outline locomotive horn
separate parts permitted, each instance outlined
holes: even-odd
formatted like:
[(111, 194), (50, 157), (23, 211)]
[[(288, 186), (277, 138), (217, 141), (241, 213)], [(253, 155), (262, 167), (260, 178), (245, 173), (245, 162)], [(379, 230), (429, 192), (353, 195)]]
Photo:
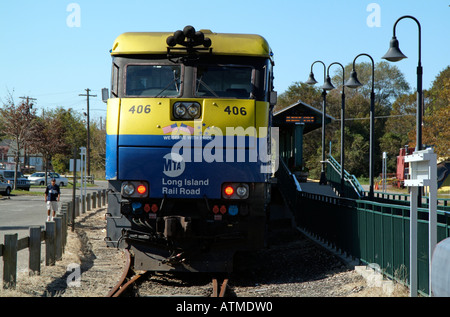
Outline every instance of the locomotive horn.
[(211, 41), (209, 38), (205, 38), (204, 34), (200, 31), (196, 31), (193, 26), (187, 25), (189, 26), (184, 27), (183, 31), (179, 30), (175, 31), (174, 34), (167, 37), (166, 42), (169, 47), (172, 47), (178, 44), (183, 46), (190, 47), (194, 47), (199, 45), (203, 45), (206, 49), (211, 46)]
[(175, 46), (177, 43), (174, 36), (172, 35), (170, 36), (168, 36), (166, 40), (167, 45), (171, 47)]
[(189, 26), (184, 27), (183, 32), (185, 36), (185, 37), (190, 38), (192, 39), (196, 33), (195, 28), (193, 26), (187, 25)]
[(184, 45), (185, 35), (183, 31), (179, 30), (178, 30), (173, 34), (175, 35), (173, 35), (177, 44), (179, 44)]

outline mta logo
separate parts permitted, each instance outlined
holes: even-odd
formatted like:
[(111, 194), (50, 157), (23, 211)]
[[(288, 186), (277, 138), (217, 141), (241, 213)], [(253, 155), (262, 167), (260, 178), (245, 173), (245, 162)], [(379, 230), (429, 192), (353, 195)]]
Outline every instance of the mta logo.
[(185, 163), (182, 156), (176, 153), (168, 153), (162, 158), (164, 159), (163, 172), (166, 176), (171, 177), (177, 177), (181, 175), (184, 171), (185, 169)]

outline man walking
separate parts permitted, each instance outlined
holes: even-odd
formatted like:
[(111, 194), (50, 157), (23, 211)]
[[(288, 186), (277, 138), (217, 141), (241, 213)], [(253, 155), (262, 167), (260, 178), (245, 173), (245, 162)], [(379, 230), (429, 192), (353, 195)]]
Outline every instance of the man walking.
[[(53, 221), (54, 216), (55, 218), (56, 211), (58, 208), (58, 203), (60, 200), (60, 189), (59, 185), (56, 185), (56, 181), (54, 178), (51, 180), (51, 184), (47, 186), (45, 193), (45, 199), (47, 203), (47, 212), (48, 214), (47, 221)], [(50, 219), (50, 214), (53, 210), (53, 214), (51, 218)]]

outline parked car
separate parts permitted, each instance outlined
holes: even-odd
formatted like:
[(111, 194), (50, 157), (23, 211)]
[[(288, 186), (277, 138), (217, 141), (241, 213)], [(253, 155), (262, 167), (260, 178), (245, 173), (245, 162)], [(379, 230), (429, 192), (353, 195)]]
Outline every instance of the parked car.
[[(45, 183), (45, 172), (35, 172), (28, 177), (28, 179), (32, 185), (44, 185)], [(67, 186), (68, 184), (68, 180), (66, 177), (62, 177), (60, 174), (53, 172), (49, 172), (48, 175), (47, 180), (47, 184), (50, 184), (52, 178), (55, 178), (57, 184), (61, 186)]]
[(2, 193), (2, 195), (9, 196), (12, 190), (12, 185), (5, 180), (1, 174), (0, 177), (0, 193)]
[[(30, 181), (21, 173), (23, 172), (18, 171), (17, 174), (17, 182), (16, 189), (20, 189), (27, 190), (27, 192), (30, 188)], [(15, 171), (13, 170), (0, 170), (0, 174), (4, 179), (7, 183), (11, 184), (12, 188), (13, 187), (14, 181), (14, 175)]]

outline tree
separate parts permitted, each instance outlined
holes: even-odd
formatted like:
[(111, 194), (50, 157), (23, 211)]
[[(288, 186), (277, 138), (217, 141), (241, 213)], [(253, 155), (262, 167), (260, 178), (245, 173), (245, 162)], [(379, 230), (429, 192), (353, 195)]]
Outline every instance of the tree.
[[(397, 97), (409, 92), (410, 87), (403, 74), (396, 66), (384, 61), (375, 64), (375, 71), (374, 75), (375, 81), (374, 85), (375, 99), (375, 103), (380, 109), (385, 108), (390, 108)], [(372, 83), (372, 64), (368, 62), (363, 62), (355, 65), (355, 69), (359, 80), (363, 85), (357, 89), (346, 89), (346, 94), (350, 99), (356, 94), (360, 94), (369, 100), (370, 96)], [(332, 79), (333, 84), (340, 90), (342, 89), (342, 69), (340, 68)], [(345, 79), (347, 80), (353, 67), (352, 63), (345, 66)]]
[(12, 93), (8, 93), (7, 102), (0, 111), (3, 133), (13, 139), (13, 143), (15, 167), (14, 182), (13, 186), (16, 190), (17, 178), (17, 173), (20, 163), (20, 152), (29, 139), (31, 131), (33, 127), (36, 111), (32, 107), (33, 105), (28, 98), (20, 103), (19, 105), (16, 105), (13, 98)]
[(433, 146), (435, 151), (440, 158), (450, 160), (450, 91), (450, 66), (448, 66), (443, 71), (439, 73), (433, 83), (429, 93), (429, 105), (426, 109), (424, 118), (423, 133), (423, 142), (427, 145)]
[(440, 108), (445, 107), (449, 107), (450, 103), (450, 66), (448, 66), (438, 74), (432, 84), (432, 86), (429, 91), (429, 101), (430, 105), (427, 111), (431, 112)]
[[(61, 121), (57, 117), (51, 116), (47, 116), (46, 118), (40, 117), (36, 118), (35, 123), (31, 130), (29, 144), (32, 151), (36, 153), (41, 153), (43, 156), (46, 176), (48, 171), (48, 164), (52, 157), (53, 156), (63, 151), (66, 146), (62, 137), (63, 135), (63, 126)], [(47, 178), (45, 178), (45, 185), (47, 185)]]
[[(350, 144), (346, 141), (346, 169), (353, 174), (360, 176), (368, 176), (369, 136), (370, 138), (369, 122), (370, 110), (370, 95), (372, 88), (372, 64), (368, 62), (364, 62), (356, 65), (355, 69), (358, 75), (358, 79), (364, 85), (356, 89), (350, 89), (346, 88), (346, 120), (345, 125), (350, 129), (349, 132), (351, 136)], [(391, 114), (392, 109), (398, 105), (394, 104), (398, 97), (408, 93), (410, 88), (403, 74), (395, 65), (383, 61), (375, 64), (374, 85), (375, 100), (374, 153), (374, 164), (375, 176), (377, 171), (381, 171), (382, 160), (381, 153), (385, 150), (384, 146), (391, 143), (392, 140), (384, 140), (386, 133), (392, 130), (387, 129), (388, 121), (387, 117)], [(342, 89), (342, 69), (333, 78), (336, 87)], [(348, 161), (355, 160), (359, 161), (359, 165), (365, 165), (363, 168), (355, 166), (352, 169), (353, 162)], [(350, 64), (344, 68), (349, 75), (354, 65)], [(396, 134), (394, 139), (398, 141)], [(407, 131), (402, 135), (407, 135)], [(395, 153), (399, 153), (397, 148)]]
[(299, 101), (300, 100), (305, 103), (315, 107), (319, 109), (321, 106), (321, 89), (315, 87), (304, 83), (299, 82), (295, 82), (289, 86), (287, 91), (284, 92), (278, 96), (277, 104), (274, 109), (274, 112), (276, 112)]
[(383, 152), (387, 152), (387, 171), (391, 173), (396, 171), (396, 158), (399, 153), (399, 149), (407, 145), (411, 147), (415, 147), (415, 135), (411, 136), (411, 133), (415, 134), (416, 122), (416, 93), (411, 94), (405, 94), (397, 98), (397, 100), (392, 104), (392, 109), (386, 121), (384, 134), (380, 139), (380, 147)]
[(48, 113), (48, 116), (54, 117), (57, 121), (61, 123), (61, 137), (63, 145), (62, 148), (58, 154), (52, 157), (52, 164), (60, 169), (59, 172), (67, 171), (69, 166), (69, 162), (73, 155), (73, 148), (79, 149), (81, 147), (86, 145), (87, 135), (87, 131), (81, 114), (74, 112), (72, 108), (66, 109), (60, 107)]
[(443, 107), (433, 112), (433, 114), (429, 116), (424, 118), (423, 139), (427, 145), (432, 145), (437, 156), (445, 160), (450, 160), (450, 129), (449, 125), (450, 113), (450, 106), (446, 106), (448, 107)]
[(91, 162), (92, 170), (97, 171), (105, 169), (106, 149), (106, 130), (100, 128), (97, 122), (93, 122), (90, 126), (91, 148), (91, 158), (90, 156)]
[[(368, 176), (369, 172), (368, 164), (369, 160), (369, 132), (370, 99), (372, 72), (372, 63), (363, 62), (355, 65), (358, 77), (363, 86), (357, 89), (345, 88), (346, 100), (345, 143), (345, 167), (347, 171), (358, 176)], [(409, 86), (400, 70), (394, 65), (384, 62), (375, 64), (375, 116), (381, 117), (388, 116), (397, 97), (409, 91)], [(335, 89), (327, 93), (327, 114), (337, 119), (326, 126), (326, 145), (331, 139), (333, 151), (332, 155), (336, 158), (340, 158), (340, 119), (342, 80), (342, 69), (338, 68), (332, 79)], [(288, 90), (280, 95), (277, 107), (281, 108), (302, 100), (321, 111), (322, 105), (322, 89), (318, 87), (312, 87), (304, 83), (295, 82)], [(312, 177), (316, 177), (320, 174), (321, 146), (321, 130), (316, 130), (305, 136), (303, 157)], [(375, 119), (375, 153), (381, 153), (380, 149), (379, 140), (385, 133), (384, 125), (387, 119)], [(381, 170), (381, 156), (375, 155), (375, 170)], [(348, 79), (353, 66), (351, 62), (345, 68), (345, 79)]]

